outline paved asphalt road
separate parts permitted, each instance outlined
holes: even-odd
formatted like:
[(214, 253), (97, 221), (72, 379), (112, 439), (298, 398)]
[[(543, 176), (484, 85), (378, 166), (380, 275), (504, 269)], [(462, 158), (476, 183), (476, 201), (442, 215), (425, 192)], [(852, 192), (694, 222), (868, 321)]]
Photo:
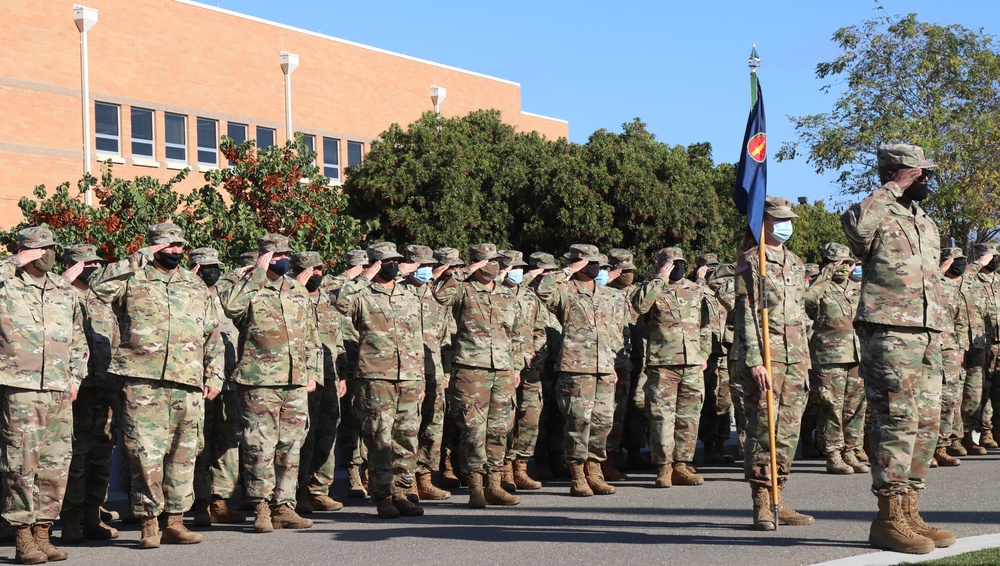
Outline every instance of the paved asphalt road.
[[(510, 508), (466, 509), (467, 495), (463, 487), (448, 501), (427, 503), (424, 517), (383, 521), (376, 518), (370, 502), (343, 498), (347, 478), (338, 478), (334, 495), (348, 506), (340, 512), (311, 515), (317, 524), (309, 530), (252, 534), (249, 525), (207, 528), (203, 544), (144, 551), (135, 549), (139, 527), (125, 524), (120, 538), (106, 545), (97, 543), (70, 547), (70, 564), (106, 566), (124, 564), (162, 565), (195, 564), (203, 565), (394, 564), (612, 564), (769, 564), (778, 565), (809, 564), (874, 551), (865, 542), (877, 500), (869, 493), (870, 475), (834, 476), (825, 474), (822, 460), (797, 461), (786, 495), (787, 502), (798, 510), (815, 515), (817, 524), (805, 527), (783, 527), (773, 533), (759, 533), (750, 529), (751, 506), (750, 491), (736, 465), (699, 468), (708, 480), (702, 487), (652, 488), (653, 472), (633, 474), (629, 481), (620, 483), (617, 495), (580, 499), (569, 496), (567, 481), (552, 481), (539, 492), (523, 493), (522, 505)], [(959, 468), (931, 470), (930, 488), (921, 501), (925, 519), (953, 530), (961, 537), (1000, 532), (1000, 450), (988, 456), (965, 459)], [(13, 557), (13, 547), (0, 548), (0, 563)]]

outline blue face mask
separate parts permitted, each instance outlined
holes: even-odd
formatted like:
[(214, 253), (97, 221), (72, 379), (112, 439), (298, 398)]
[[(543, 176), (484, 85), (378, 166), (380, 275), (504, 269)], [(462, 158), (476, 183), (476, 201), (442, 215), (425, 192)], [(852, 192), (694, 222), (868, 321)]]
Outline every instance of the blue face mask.
[(421, 267), (415, 271), (413, 276), (415, 281), (421, 284), (425, 284), (429, 282), (433, 277), (433, 271), (431, 267)]
[(523, 277), (524, 273), (523, 269), (518, 268), (516, 269), (511, 269), (507, 274), (505, 281), (509, 284), (513, 286), (520, 285), (523, 281)]
[(793, 230), (792, 224), (790, 220), (781, 221), (773, 223), (773, 230), (772, 235), (779, 243), (783, 244), (792, 236)]
[(282, 259), (272, 260), (269, 266), (269, 270), (279, 276), (283, 276), (288, 271), (290, 264), (290, 260), (287, 258), (280, 258)]
[(596, 282), (601, 285), (607, 285), (609, 278), (609, 274), (607, 270), (601, 269), (595, 279)]
[(851, 277), (857, 280), (861, 280), (862, 278), (862, 267), (859, 265), (852, 270)]

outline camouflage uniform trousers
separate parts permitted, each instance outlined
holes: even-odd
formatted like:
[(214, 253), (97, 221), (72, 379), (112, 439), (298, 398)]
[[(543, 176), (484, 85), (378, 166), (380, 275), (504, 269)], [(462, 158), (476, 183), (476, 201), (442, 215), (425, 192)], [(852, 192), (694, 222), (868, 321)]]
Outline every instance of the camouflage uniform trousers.
[(3, 518), (13, 524), (31, 524), (44, 521), (50, 522), (58, 519), (65, 494), (72, 454), (73, 419), (70, 392), (40, 391), (3, 387), (0, 396), (0, 474), (3, 486)]
[(455, 366), (453, 380), (456, 421), (460, 430), (462, 448), (465, 453), (465, 464), (462, 468), (463, 472), (481, 472), (502, 471), (506, 454), (507, 436), (510, 430), (514, 399), (515, 371), (476, 368), (464, 366)]
[(659, 366), (646, 368), (647, 381), (645, 387), (645, 395), (650, 426), (649, 441), (653, 463), (657, 465), (669, 464), (673, 462), (693, 462), (698, 438), (699, 419), (704, 401), (704, 374), (700, 365), (688, 366)]
[(607, 460), (606, 440), (613, 424), (614, 410), (615, 374), (589, 374), (560, 372), (556, 389), (557, 401), (561, 412), (565, 420), (564, 435), (563, 459), (566, 464), (580, 463), (590, 460), (601, 462)]
[(376, 379), (362, 379), (357, 381), (359, 393), (355, 400), (355, 410), (361, 425), (361, 437), (366, 446), (370, 478), (369, 493), (374, 500), (392, 496), (394, 485), (405, 490), (412, 486), (417, 465), (417, 453), (420, 418), (420, 396), (424, 389), (423, 380), (395, 381)]
[(215, 400), (204, 400), (205, 412), (203, 431), (203, 446), (196, 460), (195, 469), (194, 495), (196, 499), (209, 499), (214, 495), (228, 500), (233, 495), (239, 478), (240, 466), (240, 438), (239, 395), (233, 384), (227, 384)]
[(801, 436), (809, 440), (815, 439), (815, 449), (821, 453), (825, 454), (826, 450), (823, 437), (820, 430), (819, 423), (823, 404), (817, 387), (812, 387), (812, 384), (818, 383), (815, 373), (815, 368), (808, 369), (808, 382), (810, 385), (801, 421)]
[[(808, 396), (808, 366), (806, 362), (787, 364), (777, 361), (771, 361), (771, 369), (775, 425), (775, 447), (779, 480), (782, 485), (788, 479), (799, 438), (802, 417)], [(741, 381), (744, 386), (743, 404), (746, 415), (746, 439), (744, 447), (744, 465), (745, 477), (749, 482), (764, 486), (771, 486), (769, 434), (766, 392), (761, 390), (745, 365), (741, 366)]]
[(547, 459), (561, 460), (562, 451), (563, 433), (565, 423), (559, 409), (556, 394), (556, 387), (558, 380), (558, 373), (554, 369), (553, 364), (546, 363), (540, 376), (542, 404), (539, 420), (537, 436), (534, 455), (536, 460)]
[(942, 350), (942, 372), (943, 382), (941, 396), (941, 420), (937, 447), (947, 447), (953, 438), (957, 438), (956, 432), (956, 424), (960, 418), (960, 407), (964, 375), (962, 366), (963, 350)]
[(73, 424), (72, 457), (63, 505), (64, 509), (82, 510), (86, 506), (99, 506), (105, 503), (108, 490), (120, 408), (120, 392), (100, 387), (87, 386), (79, 390), (77, 399), (73, 403)]
[(253, 500), (268, 500), (277, 505), (287, 504), (295, 507), (300, 455), (309, 427), (309, 399), (307, 389), (301, 386), (259, 387), (240, 385), (239, 390), (243, 453), (244, 457), (243, 466), (246, 495)]
[(508, 444), (507, 459), (527, 459), (534, 455), (539, 434), (539, 425), (543, 409), (543, 397), (541, 375), (537, 370), (525, 369), (521, 374), (521, 383), (517, 390), (516, 410), (513, 414), (514, 421)]
[(923, 489), (931, 460), (938, 441), (940, 421), (941, 371), (941, 352), (937, 334), (924, 329), (867, 324), (862, 324), (858, 334), (861, 345), (861, 375), (865, 381), (866, 393), (875, 421), (873, 436), (872, 474), (873, 482), (872, 491), (877, 495), (888, 496)]
[(982, 418), (982, 404), (984, 392), (984, 375), (986, 371), (988, 359), (988, 350), (981, 348), (970, 348), (965, 354), (965, 380), (963, 386), (960, 410), (962, 426), (958, 433), (963, 436), (965, 432), (976, 431), (980, 429)]
[(859, 374), (859, 364), (817, 364), (810, 377), (812, 390), (816, 391), (820, 409), (817, 418), (817, 440), (824, 448), (824, 454), (840, 453), (844, 448), (856, 450), (862, 446), (864, 438), (864, 419), (867, 405), (865, 397), (864, 383)]
[(725, 354), (714, 354), (709, 357), (704, 375), (704, 383), (705, 399), (701, 414), (699, 428), (699, 437), (705, 445), (726, 440), (731, 437), (731, 421), (732, 399), (730, 389), (729, 373)]
[(424, 367), (433, 371), (425, 373), (425, 382), (424, 397), (421, 409), (421, 418), (418, 436), (417, 465), (417, 473), (432, 473), (438, 471), (441, 463), (446, 405), (446, 392), (448, 385), (448, 380), (439, 362), (440, 353), (428, 352), (425, 348), (425, 358), (433, 355), (433, 361)]
[(133, 513), (137, 518), (156, 517), (163, 513), (186, 513), (193, 504), (195, 460), (202, 444), (203, 394), (199, 388), (169, 382), (125, 377), (121, 432), (130, 470), (130, 500)]
[(337, 360), (338, 376), (346, 381), (347, 387), (346, 395), (340, 399), (340, 408), (341, 422), (338, 434), (338, 449), (346, 466), (359, 466), (367, 461), (367, 450), (360, 438), (361, 430), (361, 425), (354, 410), (355, 403), (361, 386), (354, 377), (354, 369), (357, 365), (358, 353), (356, 346), (349, 346), (345, 343), (346, 353), (339, 355)]
[(628, 382), (629, 391), (627, 399), (628, 406), (626, 413), (622, 440), (619, 444), (619, 448), (623, 447), (631, 452), (640, 450), (647, 444), (649, 432), (649, 424), (645, 391), (646, 376), (643, 359), (633, 357)]
[(728, 352), (725, 361), (728, 370), (729, 382), (729, 390), (733, 413), (733, 420), (737, 433), (737, 445), (741, 453), (746, 442), (746, 433), (747, 419), (746, 412), (744, 408), (744, 390), (741, 369), (742, 362)]
[(980, 419), (979, 432), (984, 432), (993, 429), (994, 421), (994, 406), (1000, 396), (1000, 344), (994, 344), (991, 348), (986, 370), (984, 374), (982, 390), (982, 399), (980, 405)]
[(631, 364), (626, 361), (626, 365), (616, 364), (615, 370), (617, 379), (615, 387), (614, 402), (614, 411), (613, 424), (607, 440), (607, 451), (618, 451), (621, 447), (621, 443), (625, 428), (629, 406), (629, 398), (631, 382)]
[(314, 495), (328, 495), (334, 481), (336, 466), (335, 447), (337, 440), (341, 406), (336, 376), (332, 371), (328, 371), (324, 379), (325, 385), (308, 394), (309, 427), (300, 454), (298, 485)]

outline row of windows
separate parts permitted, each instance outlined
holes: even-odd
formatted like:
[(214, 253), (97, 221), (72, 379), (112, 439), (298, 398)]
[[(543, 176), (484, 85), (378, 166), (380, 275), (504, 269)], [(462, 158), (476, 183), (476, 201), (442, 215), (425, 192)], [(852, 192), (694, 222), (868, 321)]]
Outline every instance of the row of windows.
[[(115, 104), (95, 102), (96, 151), (120, 156), (121, 137), (120, 132), (120, 106)], [(136, 107), (130, 107), (131, 131), (131, 155), (138, 158), (154, 159), (154, 110)], [(187, 163), (187, 116), (164, 111), (164, 140), (165, 156), (168, 161)], [(213, 167), (218, 166), (218, 120), (196, 117), (197, 147), (197, 163)], [(340, 180), (340, 139), (322, 137), (322, 160), (324, 175), (333, 180)], [(238, 144), (247, 140), (249, 125), (233, 122), (226, 122), (226, 134)], [(275, 145), (276, 130), (257, 126), (256, 131), (256, 144), (261, 150)], [(347, 141), (348, 167), (360, 165), (363, 157), (363, 142)], [(305, 142), (310, 151), (316, 152), (315, 135), (304, 134)]]

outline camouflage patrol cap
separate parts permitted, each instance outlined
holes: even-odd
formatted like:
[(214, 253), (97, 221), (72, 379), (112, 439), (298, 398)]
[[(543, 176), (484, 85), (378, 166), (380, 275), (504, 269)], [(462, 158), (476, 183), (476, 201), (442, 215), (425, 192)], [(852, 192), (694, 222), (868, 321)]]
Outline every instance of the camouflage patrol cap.
[(300, 272), (312, 268), (320, 267), (324, 264), (321, 255), (315, 251), (299, 251), (291, 255), (291, 264), (293, 271)]
[(792, 202), (785, 198), (774, 196), (768, 196), (765, 200), (765, 205), (764, 212), (773, 218), (782, 220), (789, 219), (798, 218), (798, 215), (792, 211)]
[(719, 265), (719, 261), (717, 255), (713, 253), (707, 253), (697, 256), (695, 263), (697, 267)]
[(608, 255), (612, 266), (617, 269), (620, 269), (624, 271), (635, 270), (636, 266), (634, 263), (634, 256), (629, 250), (618, 248), (610, 250)]
[(485, 260), (491, 260), (499, 258), (496, 245), (491, 243), (482, 243), (470, 246), (469, 251), (470, 262), (474, 263)]
[(183, 237), (183, 230), (175, 224), (170, 222), (161, 223), (150, 225), (147, 230), (146, 241), (148, 245), (171, 244), (186, 244), (187, 242)]
[(465, 262), (461, 259), (459, 250), (451, 247), (443, 247), (434, 251), (434, 257), (439, 263), (451, 266), (464, 266)]
[(941, 257), (940, 261), (943, 262), (949, 259), (957, 259), (966, 257), (961, 247), (949, 247), (941, 249)]
[(523, 253), (516, 250), (500, 250), (498, 253), (499, 256), (498, 261), (504, 267), (521, 267), (528, 266), (528, 263), (523, 260)]
[(369, 263), (373, 263), (377, 261), (381, 261), (398, 260), (403, 258), (403, 256), (397, 252), (397, 249), (395, 244), (391, 242), (379, 242), (368, 247), (367, 251)]
[(96, 253), (96, 246), (89, 244), (77, 244), (66, 247), (64, 251), (64, 261), (67, 265), (71, 265), (80, 262), (86, 263), (91, 262), (101, 262), (105, 261)]
[(189, 262), (193, 265), (218, 265), (220, 262), (217, 249), (206, 247), (197, 248), (189, 252)]
[(598, 262), (600, 267), (605, 268), (612, 268), (610, 263), (607, 255), (603, 254), (598, 254), (599, 260)]
[(822, 258), (828, 261), (844, 261), (848, 262), (852, 261), (850, 249), (848, 246), (838, 243), (832, 242), (825, 245), (822, 251)]
[(552, 255), (544, 252), (534, 252), (529, 257), (529, 264), (533, 269), (554, 270), (559, 269), (559, 266), (556, 264), (555, 259)]
[(259, 253), (255, 251), (248, 251), (240, 255), (239, 261), (240, 265), (245, 267), (254, 265), (259, 257)]
[(818, 264), (814, 263), (808, 263), (804, 265), (805, 273), (806, 277), (813, 277), (818, 276), (820, 272), (820, 268)]
[(424, 265), (432, 265), (438, 263), (434, 256), (433, 250), (430, 247), (421, 245), (411, 245), (406, 246), (404, 251), (405, 261), (409, 263), (418, 263)]
[(600, 254), (599, 249), (597, 246), (589, 244), (574, 244), (570, 246), (570, 250), (563, 257), (572, 263), (585, 258), (588, 262), (600, 262)]
[(358, 266), (365, 266), (369, 264), (369, 258), (367, 250), (358, 249), (350, 250), (346, 255), (346, 264), (351, 267)]
[(657, 252), (656, 260), (658, 264), (664, 264), (669, 261), (674, 261), (676, 262), (681, 261), (686, 263), (681, 249), (677, 247), (671, 247), (662, 249)]
[(294, 252), (289, 246), (289, 237), (279, 234), (270, 233), (259, 237), (257, 241), (259, 254), (262, 254), (270, 252), (276, 254), (284, 253), (289, 254)]
[(49, 228), (42, 226), (36, 226), (23, 229), (18, 232), (18, 247), (24, 249), (37, 249), (55, 245), (52, 232)]
[(986, 242), (984, 243), (977, 243), (974, 245), (974, 249), (976, 257), (980, 257), (984, 255), (998, 255), (997, 244), (992, 242)]
[(925, 158), (924, 151), (922, 147), (916, 145), (902, 144), (884, 144), (879, 146), (877, 156), (879, 169), (886, 169), (900, 165), (911, 168), (932, 169), (936, 169), (936, 165), (931, 161)]

